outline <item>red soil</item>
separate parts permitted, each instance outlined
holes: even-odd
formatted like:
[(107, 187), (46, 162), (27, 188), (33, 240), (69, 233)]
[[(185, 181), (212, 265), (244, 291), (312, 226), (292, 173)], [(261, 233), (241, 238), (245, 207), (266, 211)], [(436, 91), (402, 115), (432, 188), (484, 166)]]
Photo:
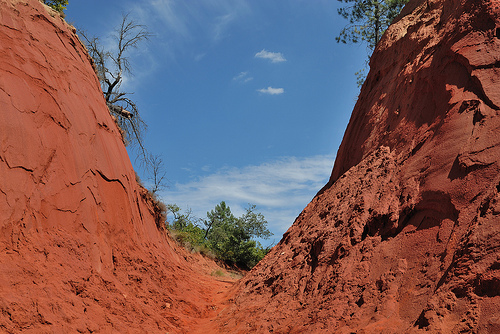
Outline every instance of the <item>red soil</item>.
[(0, 0), (0, 279), (0, 332), (5, 333), (197, 333), (211, 333), (210, 321), (224, 306), (228, 290), (235, 280), (227, 276), (220, 278), (210, 274), (221, 269), (212, 261), (179, 248), (165, 232), (158, 229), (150, 212), (152, 207), (141, 198), (144, 190), (137, 185), (135, 175), (118, 129), (108, 111), (86, 51), (73, 31), (57, 14), (37, 1)]
[(304, 210), (276, 247), (238, 284), (234, 303), (219, 316), (221, 331), (229, 333), (409, 333), (417, 332), (446, 333), (500, 333), (500, 16), (500, 2), (468, 0), (412, 0), (386, 33), (371, 58), (371, 69), (354, 110), (338, 153), (330, 181)]
[(346, 333), (500, 333), (500, 81), (500, 4), (495, 0), (412, 0), (384, 36), (371, 59), (371, 69), (345, 134), (329, 183), (319, 192), (268, 256), (234, 286), (236, 279), (214, 275), (220, 268), (212, 261), (179, 248), (169, 236), (155, 225), (151, 205), (144, 199), (117, 128), (108, 111), (85, 49), (69, 26), (60, 17), (36, 0), (0, 0), (0, 331), (8, 333)]

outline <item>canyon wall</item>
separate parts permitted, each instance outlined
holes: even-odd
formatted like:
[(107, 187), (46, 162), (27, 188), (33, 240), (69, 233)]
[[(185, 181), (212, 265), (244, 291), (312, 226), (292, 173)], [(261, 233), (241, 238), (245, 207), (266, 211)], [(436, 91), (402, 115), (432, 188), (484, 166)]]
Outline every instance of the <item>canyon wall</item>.
[(371, 70), (363, 86), (338, 153), (330, 181), (303, 211), (275, 248), (239, 283), (233, 305), (221, 313), (219, 323), (223, 332), (290, 333), (408, 333), (428, 331), (435, 333), (500, 333), (500, 141), (500, 2), (467, 0), (411, 0), (380, 41), (370, 61)]
[[(500, 3), (495, 0), (411, 0), (381, 40), (371, 59), (371, 70), (364, 85), (339, 150), (330, 181), (307, 206), (277, 246), (231, 291), (229, 307), (223, 308), (229, 283), (205, 275), (216, 268), (212, 262), (178, 248), (165, 232), (156, 226), (144, 188), (139, 187), (118, 128), (109, 113), (87, 53), (71, 26), (38, 0), (0, 0), (0, 331), (8, 333), (92, 333), (214, 333), (408, 333), (426, 331), (437, 333), (500, 333), (500, 117)], [(210, 319), (219, 313), (216, 329)]]
[(106, 106), (101, 89), (86, 50), (71, 27), (55, 12), (36, 0), (0, 0), (0, 333), (30, 332), (35, 333), (181, 333), (194, 332), (193, 325), (213, 312), (213, 300), (206, 295), (225, 287), (225, 283), (207, 285), (207, 278), (200, 273), (214, 269), (214, 264), (200, 256), (194, 256), (181, 249), (155, 224), (150, 201), (144, 200), (146, 191), (139, 186), (119, 131)]

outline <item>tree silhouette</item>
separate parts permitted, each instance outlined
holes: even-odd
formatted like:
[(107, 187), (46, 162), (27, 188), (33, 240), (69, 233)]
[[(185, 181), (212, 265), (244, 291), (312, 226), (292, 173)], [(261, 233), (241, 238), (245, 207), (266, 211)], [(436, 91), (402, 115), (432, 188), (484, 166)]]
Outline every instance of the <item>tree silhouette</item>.
[[(337, 0), (347, 5), (338, 9), (338, 14), (349, 21), (349, 24), (344, 27), (336, 38), (337, 43), (357, 43), (366, 42), (368, 50), (369, 58), (385, 31), (409, 0)], [(359, 87), (365, 80), (364, 68), (356, 73), (358, 84)]]
[(130, 93), (121, 91), (121, 86), (125, 75), (132, 73), (129, 57), (129, 54), (132, 49), (136, 49), (141, 42), (148, 40), (151, 36), (144, 25), (141, 25), (130, 19), (128, 14), (123, 16), (121, 23), (115, 30), (112, 36), (115, 42), (115, 46), (114, 50), (107, 50), (103, 48), (98, 37), (90, 37), (83, 31), (79, 31), (89, 51), (89, 55), (93, 58), (96, 72), (99, 78), (104, 97), (110, 113), (116, 117), (118, 125), (125, 133), (125, 139), (127, 144), (138, 144), (140, 149), (140, 154), (146, 164), (149, 157), (143, 143), (142, 136), (147, 126), (140, 117), (139, 110), (135, 102), (129, 98)]

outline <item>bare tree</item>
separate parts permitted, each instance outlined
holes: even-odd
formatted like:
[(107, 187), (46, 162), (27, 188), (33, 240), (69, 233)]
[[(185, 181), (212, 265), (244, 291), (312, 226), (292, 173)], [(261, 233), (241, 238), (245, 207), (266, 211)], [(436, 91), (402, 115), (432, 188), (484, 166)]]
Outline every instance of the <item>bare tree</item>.
[(165, 167), (161, 156), (157, 155), (149, 154), (148, 157), (148, 161), (146, 162), (148, 169), (149, 167), (150, 180), (152, 184), (149, 190), (154, 196), (160, 191), (164, 190), (167, 186), (166, 185), (166, 180), (167, 182), (166, 176)]
[(122, 17), (121, 23), (115, 30), (112, 36), (116, 44), (115, 49), (110, 51), (103, 48), (98, 38), (88, 36), (85, 32), (80, 30), (79, 33), (83, 38), (90, 55), (94, 60), (96, 72), (99, 78), (106, 103), (111, 114), (115, 116), (118, 124), (125, 133), (125, 137), (126, 143), (135, 144), (139, 144), (140, 155), (145, 162), (149, 157), (143, 143), (142, 135), (146, 128), (146, 125), (140, 117), (138, 108), (135, 102), (129, 98), (130, 93), (124, 92), (120, 90), (121, 85), (126, 74), (132, 74), (129, 56), (130, 51), (137, 48), (140, 42), (147, 40), (152, 36), (147, 30), (145, 26), (138, 24), (134, 21), (127, 14)]

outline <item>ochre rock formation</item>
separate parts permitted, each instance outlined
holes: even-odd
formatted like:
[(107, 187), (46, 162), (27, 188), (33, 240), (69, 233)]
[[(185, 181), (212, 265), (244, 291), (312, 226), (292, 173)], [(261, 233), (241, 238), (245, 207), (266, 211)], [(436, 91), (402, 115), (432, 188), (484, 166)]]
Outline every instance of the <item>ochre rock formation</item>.
[(231, 333), (414, 333), (427, 331), (433, 333), (500, 333), (500, 2), (496, 0), (412, 0), (382, 38), (370, 61), (371, 69), (354, 110), (336, 159), (330, 181), (303, 211), (276, 247), (238, 284), (233, 305), (222, 312), (219, 318), (221, 331)]
[(200, 323), (203, 333), (207, 332), (207, 319), (217, 312), (218, 292), (228, 288), (229, 283), (216, 281), (209, 275), (215, 264), (176, 247), (173, 241), (157, 228), (151, 212), (151, 204), (143, 200), (144, 190), (139, 187), (119, 131), (108, 111), (97, 79), (85, 49), (74, 32), (59, 15), (37, 0), (0, 0), (0, 333), (194, 333)]
[[(412, 0), (383, 37), (372, 57), (370, 71), (339, 150), (330, 181), (307, 206), (277, 246), (226, 296), (225, 292), (231, 284), (206, 275), (217, 268), (214, 263), (178, 248), (156, 224), (143, 188), (139, 187), (118, 129), (109, 114), (86, 51), (72, 30), (60, 17), (37, 0), (0, 0), (0, 332), (55, 333), (271, 333), (500, 333), (500, 57), (500, 3), (496, 0)], [(210, 320), (218, 313), (217, 328)], [(233, 304), (224, 309), (227, 296)]]

